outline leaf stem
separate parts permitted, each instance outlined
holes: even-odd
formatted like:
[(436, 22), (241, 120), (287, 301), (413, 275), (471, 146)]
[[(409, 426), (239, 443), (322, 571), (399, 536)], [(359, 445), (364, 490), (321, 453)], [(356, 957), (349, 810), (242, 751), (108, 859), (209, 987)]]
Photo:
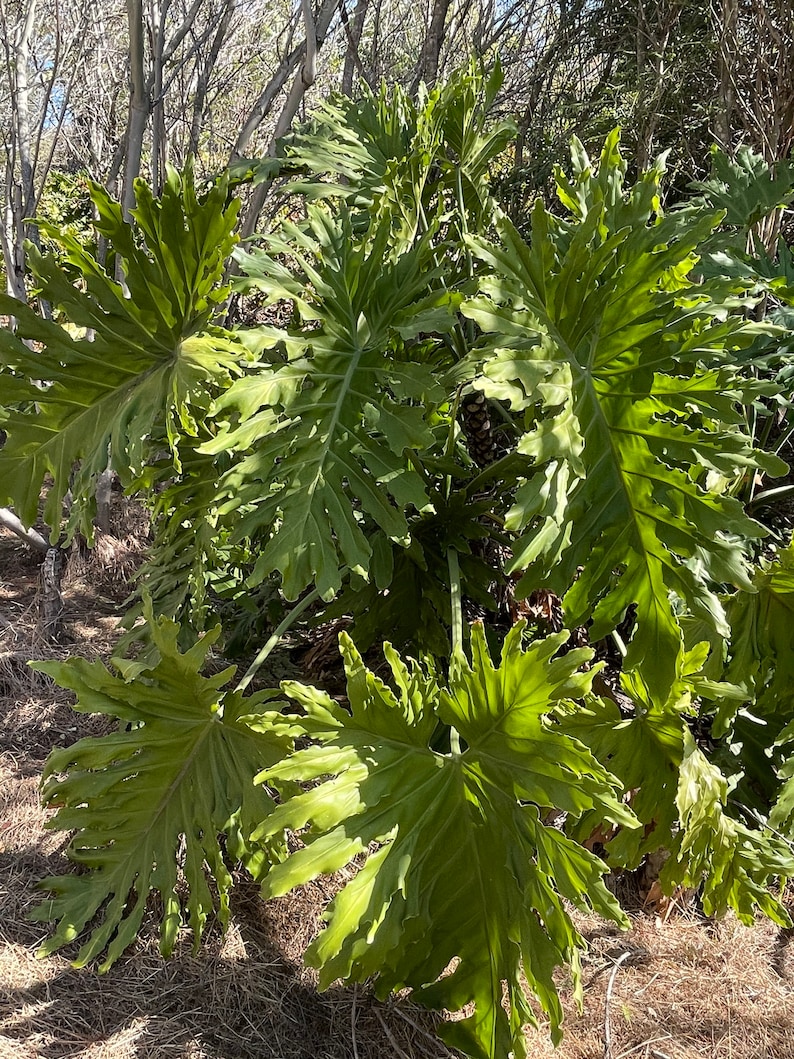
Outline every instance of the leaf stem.
[(462, 753), (460, 735), (455, 727), (451, 726), (449, 730), (450, 752), (455, 757), (460, 757)]
[[(496, 478), (504, 479), (508, 472), (512, 474), (513, 464), (519, 467), (522, 459), (521, 455), (516, 450), (512, 450), (484, 468), (472, 479), (467, 484), (467, 490), (472, 494), (476, 493), (486, 485), (491, 479)], [(526, 467), (529, 463), (529, 459), (523, 459)]]
[(614, 643), (623, 659), (626, 659), (627, 648), (625, 643), (617, 630), (613, 630), (611, 634)]
[(320, 598), (319, 589), (315, 588), (301, 600), (297, 604), (289, 613), (278, 626), (257, 655), (248, 670), (235, 688), (235, 692), (242, 692), (247, 688), (260, 668), (286, 632), (292, 625), (305, 611), (310, 605)]
[(432, 486), (431, 480), (417, 452), (409, 448), (405, 448), (404, 454), (408, 461), (421, 477), (427, 486)]
[(774, 502), (790, 494), (794, 493), (794, 485), (790, 484), (765, 490), (755, 495), (748, 501), (746, 506), (748, 511), (755, 507), (764, 506)]
[(463, 389), (463, 383), (457, 389), (452, 404), (450, 416), (450, 425), (447, 438), (445, 445), (444, 456), (448, 458), (452, 456), (455, 447), (457, 418)]
[(453, 655), (463, 651), (463, 630), (460, 573), (458, 553), (454, 548), (449, 548), (447, 553), (450, 581), (452, 632), (452, 643)]
[[(454, 452), (456, 440), (457, 420), (461, 399), (463, 385), (461, 384), (457, 389), (453, 402), (451, 411), (448, 435), (445, 447), (444, 454), (445, 458), (451, 458)], [(451, 475), (447, 474), (445, 478), (445, 491), (444, 496), (446, 501), (449, 501), (451, 495), (453, 484), (453, 480)]]

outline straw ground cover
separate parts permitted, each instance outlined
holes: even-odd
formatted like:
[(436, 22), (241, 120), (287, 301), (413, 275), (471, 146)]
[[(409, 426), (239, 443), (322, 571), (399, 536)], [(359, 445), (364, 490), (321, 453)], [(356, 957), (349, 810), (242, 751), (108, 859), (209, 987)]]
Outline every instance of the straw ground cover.
[[(80, 651), (90, 657), (109, 655), (116, 635), (116, 612), (141, 549), (133, 539), (102, 538), (96, 555), (72, 564), (67, 574), (66, 629), (63, 646), (46, 645), (36, 631), (37, 561), (17, 539), (2, 535), (0, 545), (0, 1059), (359, 1059), (437, 1059), (450, 1054), (434, 1037), (432, 1019), (404, 998), (380, 1004), (364, 988), (317, 991), (313, 973), (301, 969), (299, 954), (320, 926), (320, 913), (335, 883), (321, 882), (265, 906), (255, 887), (240, 874), (235, 888), (232, 925), (225, 937), (213, 930), (197, 955), (185, 933), (172, 960), (164, 963), (157, 953), (155, 930), (148, 931), (105, 976), (69, 967), (69, 953), (40, 962), (34, 955), (45, 928), (26, 919), (39, 897), (32, 888), (36, 879), (66, 870), (62, 838), (48, 831), (38, 800), (38, 779), (49, 749), (98, 732), (98, 719), (72, 713), (67, 694), (25, 666), (27, 657), (57, 657)], [(529, 1054), (567, 1059), (700, 1059), (794, 1059), (794, 941), (768, 921), (747, 930), (730, 917), (719, 923), (704, 920), (693, 907), (664, 916), (637, 907), (628, 935), (592, 919), (576, 919), (591, 945), (584, 964), (584, 1011), (578, 1015), (571, 992), (565, 992), (566, 1038), (556, 1053), (542, 1032), (530, 1033)]]

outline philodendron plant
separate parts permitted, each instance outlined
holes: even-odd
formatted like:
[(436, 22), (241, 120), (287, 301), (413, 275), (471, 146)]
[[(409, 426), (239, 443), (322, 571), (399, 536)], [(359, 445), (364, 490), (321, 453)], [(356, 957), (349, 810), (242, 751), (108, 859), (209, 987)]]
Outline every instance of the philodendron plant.
[[(18, 325), (0, 339), (0, 382), (8, 440), (0, 452), (0, 499), (31, 523), (45, 474), (53, 479), (45, 517), (57, 533), (66, 489), (73, 499), (65, 532), (92, 534), (94, 480), (108, 466), (153, 508), (155, 539), (126, 623), (133, 657), (113, 659), (116, 673), (79, 659), (41, 665), (89, 710), (117, 718), (120, 730), (53, 753), (42, 791), (84, 872), (48, 880), (39, 918), (59, 921), (45, 953), (81, 939), (77, 962), (115, 962), (138, 931), (150, 891), (159, 891), (162, 949), (167, 955), (185, 915), (197, 941), (214, 910), (226, 922), (232, 862), (241, 861), (270, 897), (356, 861), (360, 869), (328, 906), (325, 926), (306, 954), (322, 982), (373, 980), (380, 994), (409, 986), (422, 1004), (468, 1014), (439, 1028), (448, 1043), (479, 1059), (526, 1054), (522, 1027), (543, 1012), (558, 1040), (562, 1013), (554, 970), (568, 964), (578, 989), (581, 942), (570, 906), (627, 922), (602, 877), (610, 866), (635, 867), (649, 851), (668, 850), (661, 885), (701, 886), (704, 911), (789, 920), (770, 884), (793, 874), (790, 741), (794, 718), (785, 675), (792, 634), (768, 624), (774, 608), (791, 606), (791, 551), (756, 562), (765, 529), (742, 509), (740, 482), (786, 471), (779, 457), (755, 448), (747, 419), (775, 390), (760, 369), (784, 328), (754, 321), (760, 279), (717, 266), (722, 211), (703, 199), (662, 211), (663, 158), (629, 185), (615, 132), (595, 165), (576, 141), (570, 176), (560, 172), (555, 210), (538, 198), (519, 227), (507, 221), (491, 191), (488, 174), (511, 140), (512, 126), (488, 118), (500, 77), (469, 68), (414, 102), (396, 87), (354, 101), (332, 98), (280, 148), (292, 216), (236, 255), (238, 291), (275, 308), (271, 324), (225, 326), (226, 270), (238, 214), (225, 177), (198, 194), (191, 170), (171, 174), (159, 200), (141, 182), (131, 224), (101, 188), (93, 188), (98, 230), (111, 247), (107, 267), (72, 237), (46, 228), (61, 256), (31, 255), (31, 266), (54, 320), (5, 300)], [(249, 694), (255, 674), (284, 632), (303, 615), (350, 619), (340, 642), (348, 686), (344, 702), (298, 682)], [(213, 602), (227, 621), (266, 589), (291, 609), (242, 678), (201, 671), (222, 630), (208, 616)], [(550, 635), (504, 620), (506, 604), (542, 590), (560, 600), (564, 631)], [(757, 701), (771, 737), (761, 762), (742, 762), (739, 732)], [(617, 659), (606, 674), (589, 646), (570, 649), (569, 632), (586, 627), (591, 643), (611, 637)], [(356, 645), (383, 644), (390, 683), (367, 667)], [(760, 790), (743, 772), (763, 778), (763, 799), (728, 802), (728, 791)], [(604, 860), (583, 844), (595, 832), (609, 837)]]

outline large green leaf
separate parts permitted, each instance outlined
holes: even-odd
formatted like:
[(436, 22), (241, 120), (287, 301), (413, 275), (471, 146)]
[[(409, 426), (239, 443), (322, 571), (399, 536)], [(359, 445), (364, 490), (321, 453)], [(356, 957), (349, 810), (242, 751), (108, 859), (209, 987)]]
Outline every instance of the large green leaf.
[[(739, 763), (754, 788), (768, 795), (771, 788), (782, 780), (771, 810), (770, 821), (775, 829), (789, 837), (794, 833), (794, 756), (790, 752), (794, 738), (794, 545), (789, 545), (772, 560), (762, 560), (753, 579), (754, 592), (736, 592), (726, 606), (731, 625), (730, 655), (726, 669), (727, 678), (742, 685), (751, 713), (737, 711), (740, 704), (726, 700), (721, 703), (714, 724), (714, 731), (720, 735), (730, 732), (733, 742), (742, 744)], [(751, 743), (751, 734), (760, 747)]]
[(740, 405), (752, 390), (730, 367), (732, 352), (752, 343), (755, 332), (739, 315), (728, 315), (743, 287), (723, 281), (693, 285), (689, 277), (697, 248), (720, 218), (716, 212), (684, 210), (663, 217), (659, 208), (661, 161), (630, 189), (624, 187), (625, 168), (614, 133), (606, 142), (597, 175), (580, 145), (574, 145), (574, 181), (558, 176), (560, 198), (572, 216), (559, 221), (538, 201), (533, 211), (529, 246), (506, 219), (499, 226), (501, 246), (474, 238), (471, 245), (493, 273), (481, 282), (482, 294), (462, 308), (485, 331), (483, 379), (476, 384), (490, 396), (506, 401), (524, 419), (519, 451), (534, 459), (537, 470), (519, 489), (506, 525), (519, 536), (511, 568), (525, 572), (519, 587), (526, 593), (542, 583), (564, 594), (569, 621), (579, 625), (592, 616), (594, 639), (614, 628), (632, 604), (638, 620), (626, 663), (640, 665), (658, 695), (671, 685), (680, 639), (671, 593), (724, 632), (728, 629), (714, 586), (722, 583), (749, 586), (743, 542), (765, 533), (733, 499), (709, 486), (756, 465), (773, 474), (786, 470), (781, 460), (755, 452), (744, 432)]
[(719, 276), (740, 278), (753, 285), (755, 292), (765, 294), (765, 320), (782, 326), (782, 331), (771, 327), (767, 336), (760, 336), (759, 343), (773, 353), (791, 330), (791, 311), (775, 307), (781, 301), (786, 308), (794, 303), (794, 260), (783, 236), (778, 237), (776, 248), (771, 245), (770, 234), (760, 222), (789, 205), (794, 199), (794, 162), (782, 158), (771, 165), (749, 147), (738, 148), (735, 159), (729, 159), (718, 147), (712, 147), (712, 174), (707, 181), (694, 183), (692, 187), (703, 192), (703, 201), (725, 211), (724, 223), (704, 245), (697, 271), (705, 277)]
[[(111, 674), (99, 661), (39, 662), (34, 665), (77, 694), (77, 709), (119, 719), (117, 733), (87, 738), (51, 754), (44, 770), (42, 793), (45, 804), (59, 809), (48, 826), (74, 832), (67, 853), (85, 872), (49, 878), (40, 885), (55, 894), (36, 909), (36, 919), (59, 921), (56, 933), (42, 945), (41, 954), (50, 954), (91, 929), (74, 962), (79, 967), (106, 951), (101, 970), (107, 970), (138, 934), (151, 890), (159, 894), (162, 902), (160, 944), (164, 956), (170, 954), (182, 919), (181, 876), (187, 889), (187, 917), (198, 945), (208, 917), (216, 910), (223, 926), (228, 920), (231, 879), (219, 833), (226, 833), (225, 850), (258, 874), (268, 857), (267, 849), (249, 836), (274, 807), (265, 789), (253, 785), (255, 773), (281, 758), (289, 742), (266, 728), (255, 733), (243, 718), (263, 714), (267, 692), (245, 698), (233, 691), (221, 691), (234, 670), (207, 677), (199, 673), (220, 630), (216, 628), (183, 654), (177, 648), (178, 625), (163, 618), (154, 623), (149, 609), (150, 633), (160, 658), (152, 663), (116, 662), (127, 681)], [(213, 877), (218, 897), (213, 896), (207, 876)]]
[(761, 830), (751, 829), (725, 812), (727, 797), (727, 782), (719, 770), (696, 744), (686, 728), (683, 733), (683, 755), (679, 768), (679, 780), (676, 800), (681, 828), (660, 877), (661, 884), (670, 892), (675, 885), (698, 887), (702, 883), (702, 903), (706, 915), (720, 915), (730, 906), (745, 925), (753, 925), (758, 909), (783, 927), (791, 926), (791, 920), (786, 909), (770, 889), (776, 883), (781, 883), (794, 875), (794, 856), (789, 843)]
[[(630, 828), (634, 819), (615, 796), (612, 778), (583, 747), (546, 720), (554, 705), (588, 690), (593, 674), (577, 672), (591, 652), (585, 649), (554, 657), (566, 638), (559, 634), (521, 649), (521, 624), (507, 634), (498, 668), (492, 664), (481, 625), (472, 627), (472, 664), (457, 656), (447, 688), (415, 663), (409, 669), (388, 645), (386, 651), (396, 691), (369, 672), (348, 637), (341, 636), (351, 714), (323, 693), (289, 681), (283, 689), (307, 711), (301, 723), (319, 742), (264, 773), (267, 782), (301, 781), (312, 787), (286, 802), (269, 817), (258, 835), (273, 838), (285, 827), (301, 831), (305, 846), (269, 872), (264, 881), (265, 894), (279, 895), (323, 873), (333, 872), (361, 854), (366, 862), (327, 909), (327, 926), (309, 948), (306, 959), (319, 969), (323, 987), (337, 978), (361, 980), (374, 975), (382, 993), (408, 984), (422, 1003), (455, 1011), (472, 1002), (475, 1010), (461, 1021), (443, 1024), (446, 1041), (479, 1059), (525, 1055), (521, 1025), (535, 1020), (524, 993), (522, 974), (549, 1016), (556, 1040), (562, 1013), (552, 972), (558, 964), (573, 963), (575, 978), (580, 939), (564, 903), (590, 907), (625, 926), (625, 918), (602, 881), (603, 863), (541, 820), (539, 809), (554, 806), (576, 815), (594, 807), (607, 818)], [(503, 982), (510, 1000), (509, 1014), (503, 1003)]]
[[(0, 382), (4, 404), (19, 404), (6, 421), (7, 440), (0, 454), (0, 503), (12, 504), (26, 525), (35, 521), (43, 479), (50, 473), (54, 483), (48, 494), (44, 518), (58, 533), (63, 495), (70, 489), (74, 504), (72, 522), (90, 537), (95, 477), (110, 466), (126, 481), (139, 472), (149, 453), (158, 447), (170, 450), (177, 467), (179, 435), (191, 434), (214, 392), (237, 373), (246, 351), (230, 334), (211, 323), (228, 292), (219, 285), (227, 258), (233, 246), (238, 203), (228, 204), (224, 180), (198, 199), (189, 167), (181, 176), (170, 170), (161, 199), (155, 200), (143, 182), (137, 182), (133, 225), (123, 219), (121, 208), (97, 185), (90, 192), (99, 217), (95, 228), (109, 245), (108, 268), (74, 236), (43, 223), (39, 227), (61, 249), (60, 257), (40, 255), (32, 245), (28, 250), (30, 265), (43, 296), (69, 321), (69, 327), (44, 318), (7, 296), (0, 296), (0, 309), (16, 319), (16, 333), (0, 330)], [(113, 277), (114, 263), (123, 279)]]
[[(286, 223), (283, 238), (269, 238), (267, 249), (239, 256), (251, 282), (267, 292), (267, 300), (292, 299), (305, 325), (269, 335), (272, 343), (282, 342), (287, 362), (278, 368), (260, 362), (257, 373), (235, 382), (216, 405), (217, 418), (231, 424), (205, 450), (214, 453), (232, 449), (239, 459), (219, 485), (230, 496), (225, 512), (243, 509), (236, 533), (265, 539), (255, 580), (280, 570), (285, 595), (292, 600), (312, 582), (326, 599), (340, 588), (343, 566), (367, 577), (372, 551), (363, 522), (365, 516), (391, 540), (408, 540), (405, 508), (421, 509), (429, 505), (423, 479), (404, 455), (406, 449), (423, 448), (434, 441), (426, 419), (433, 406), (446, 395), (427, 366), (413, 361), (405, 343), (421, 333), (452, 328), (457, 300), (440, 286), (426, 237), (401, 253), (391, 248), (389, 219), (374, 222), (365, 239), (354, 237), (347, 212), (311, 206), (305, 230)], [(294, 262), (292, 273), (278, 259), (287, 252)]]
[(259, 361), (214, 406), (219, 435), (204, 450), (209, 453), (230, 452), (235, 463), (220, 485), (230, 496), (220, 515), (241, 540), (247, 536), (262, 551), (252, 582), (279, 571), (287, 598), (295, 598), (313, 582), (325, 600), (337, 593), (348, 574), (371, 593), (388, 587), (374, 573), (373, 546), (385, 553), (412, 543), (420, 566), (426, 559), (409, 526), (419, 512), (432, 517), (431, 481), (413, 456), (438, 444), (430, 426), (449, 416), (458, 382), (450, 384), (441, 373), (465, 352), (464, 328), (457, 312), (462, 295), (449, 291), (470, 274), (470, 258), (458, 232), (486, 227), (496, 209), (489, 192), (489, 169), (511, 134), (509, 122), (490, 124), (487, 113), (502, 78), (498, 66), (487, 76), (475, 63), (415, 102), (399, 88), (384, 88), (355, 102), (339, 98), (324, 102), (308, 126), (295, 133), (285, 145), (285, 164), (310, 174), (288, 187), (309, 202), (306, 222), (284, 224), (277, 234), (263, 237), (264, 248), (236, 254), (246, 276), (239, 287), (264, 291), (266, 305), (291, 302), (293, 323), (283, 330), (261, 327), (245, 339), (262, 353)]
[[(753, 701), (753, 712), (779, 729), (794, 717), (794, 546), (790, 545), (773, 560), (762, 560), (754, 574), (751, 591), (738, 591), (728, 601), (727, 612), (731, 628), (730, 655), (725, 678), (745, 687), (748, 700)], [(737, 704), (726, 702), (718, 714), (715, 726), (717, 734), (722, 735), (734, 718)]]
[(228, 534), (219, 523), (217, 487), (218, 468), (215, 458), (197, 450), (211, 435), (204, 425), (199, 425), (198, 437), (182, 437), (179, 448), (180, 474), (175, 476), (171, 459), (165, 454), (148, 465), (142, 476), (133, 482), (131, 490), (149, 499), (153, 539), (145, 560), (136, 574), (134, 599), (129, 600), (121, 623), (128, 631), (116, 646), (115, 655), (123, 655), (132, 642), (146, 641), (150, 625), (141, 619), (145, 610), (144, 599), (150, 599), (154, 612), (181, 623), (180, 643), (204, 629), (213, 607), (217, 607), (218, 599), (210, 599), (210, 582), (216, 578), (234, 578), (241, 549), (229, 547)]

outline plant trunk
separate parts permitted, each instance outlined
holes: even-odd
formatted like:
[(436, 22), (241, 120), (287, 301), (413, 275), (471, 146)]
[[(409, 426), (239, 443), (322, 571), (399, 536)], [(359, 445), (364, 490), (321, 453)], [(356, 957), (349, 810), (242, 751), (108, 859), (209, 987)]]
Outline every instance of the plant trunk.
[(346, 52), (341, 89), (345, 95), (351, 95), (352, 91), (354, 71), (357, 71), (366, 83), (367, 79), (358, 49), (363, 31), (364, 21), (369, 4), (369, 0), (358, 0), (353, 15), (352, 24), (347, 20), (344, 4), (340, 7), (348, 38), (348, 44)]
[(718, 39), (719, 43), (718, 62), (720, 81), (720, 106), (715, 118), (714, 134), (718, 144), (728, 155), (732, 149), (732, 129), (735, 104), (735, 81), (734, 72), (732, 68), (736, 61), (736, 40), (738, 20), (738, 0), (722, 0), (720, 22), (718, 28)]
[(96, 503), (97, 509), (95, 521), (96, 526), (105, 533), (111, 533), (111, 510), (112, 488), (115, 477), (115, 472), (107, 468), (98, 476), (96, 486)]
[(61, 584), (64, 562), (64, 553), (59, 547), (55, 546), (47, 549), (40, 573), (39, 602), (39, 627), (45, 639), (49, 642), (57, 642), (63, 631), (62, 615), (64, 609)]
[[(2, 241), (8, 293), (24, 302), (27, 297), (25, 278), (26, 261), (25, 240), (29, 233), (25, 220), (34, 202), (34, 179), (30, 125), (30, 106), (28, 72), (30, 57), (30, 44), (34, 29), (36, 13), (36, 0), (28, 0), (22, 21), (12, 38), (3, 12), (3, 26), (6, 36), (6, 55), (11, 98), (10, 147), (6, 156), (6, 197)], [(19, 166), (18, 171), (14, 162), (15, 155)]]
[[(277, 140), (288, 131), (307, 90), (315, 82), (317, 56), (325, 38), (340, 0), (324, 0), (316, 17), (312, 13), (310, 0), (302, 0), (301, 7), (305, 24), (306, 38), (300, 49), (303, 55), (303, 61), (294, 79), (292, 87), (280, 115), (267, 152), (271, 157), (275, 152)], [(258, 185), (252, 195), (241, 224), (241, 236), (248, 239), (254, 232), (272, 182), (268, 180)]]
[(164, 49), (165, 24), (168, 8), (168, 1), (162, 3), (156, 2), (151, 3), (151, 70), (152, 90), (150, 103), (151, 111), (151, 181), (153, 193), (156, 197), (161, 193), (165, 176), (167, 156), (164, 105), (164, 83), (163, 79), (164, 65), (163, 61)]

